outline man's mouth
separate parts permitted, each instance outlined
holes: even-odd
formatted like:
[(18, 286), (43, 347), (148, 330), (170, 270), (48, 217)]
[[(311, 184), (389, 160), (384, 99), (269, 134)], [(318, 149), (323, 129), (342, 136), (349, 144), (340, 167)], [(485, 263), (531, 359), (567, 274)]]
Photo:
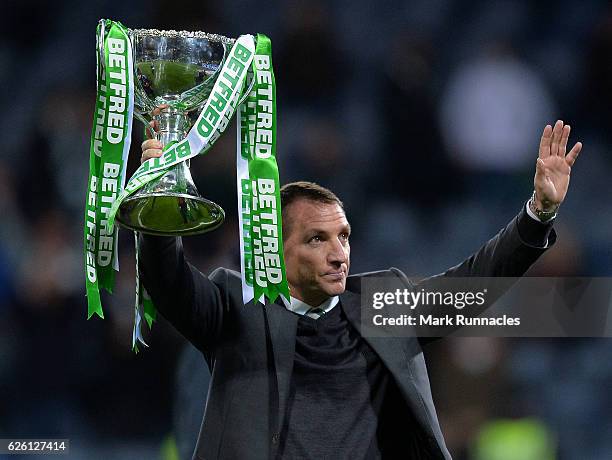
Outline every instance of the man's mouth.
[(341, 280), (344, 278), (345, 274), (346, 273), (342, 270), (338, 270), (340, 271), (333, 271), (324, 273), (323, 275), (326, 279), (337, 280)]

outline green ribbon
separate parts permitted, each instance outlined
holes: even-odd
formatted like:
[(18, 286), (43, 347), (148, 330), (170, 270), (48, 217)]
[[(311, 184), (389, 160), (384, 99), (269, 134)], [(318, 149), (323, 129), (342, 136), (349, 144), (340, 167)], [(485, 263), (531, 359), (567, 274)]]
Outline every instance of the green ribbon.
[(266, 298), (273, 303), (280, 294), (289, 301), (289, 290), (286, 274), (283, 251), (280, 188), (278, 169), (276, 161), (276, 90), (271, 55), (271, 40), (264, 35), (258, 33), (253, 69), (255, 85), (241, 109), (238, 126), (241, 142), (237, 150), (237, 183), (239, 218), (241, 245), (241, 264), (243, 299), (245, 304), (254, 299), (265, 304)]
[(133, 108), (133, 65), (131, 44), (127, 29), (118, 22), (103, 20), (97, 26), (97, 93), (90, 147), (90, 161), (87, 197), (85, 211), (84, 242), (86, 277), (86, 292), (88, 303), (88, 319), (95, 315), (104, 318), (99, 291), (101, 287), (112, 293), (114, 285), (115, 273), (118, 269), (117, 246), (117, 231), (109, 230), (106, 225), (112, 203), (123, 188), (125, 177), (125, 167), (130, 146)]

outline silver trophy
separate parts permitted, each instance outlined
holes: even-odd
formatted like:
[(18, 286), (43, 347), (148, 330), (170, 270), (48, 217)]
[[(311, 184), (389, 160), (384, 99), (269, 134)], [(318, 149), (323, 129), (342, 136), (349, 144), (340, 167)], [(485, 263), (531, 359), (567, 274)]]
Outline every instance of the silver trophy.
[[(134, 95), (134, 114), (163, 145), (184, 139), (206, 102), (234, 40), (218, 35), (201, 32), (162, 31), (151, 29), (135, 29), (130, 31), (133, 49), (135, 90)], [(138, 232), (157, 235), (191, 235), (210, 231), (220, 226), (224, 219), (224, 211), (220, 206), (202, 197), (194, 185), (187, 162), (181, 162), (168, 170), (162, 177), (147, 184), (126, 199), (119, 208), (116, 219), (122, 226)], [(153, 132), (149, 125), (150, 120), (155, 120), (159, 128), (159, 132)]]

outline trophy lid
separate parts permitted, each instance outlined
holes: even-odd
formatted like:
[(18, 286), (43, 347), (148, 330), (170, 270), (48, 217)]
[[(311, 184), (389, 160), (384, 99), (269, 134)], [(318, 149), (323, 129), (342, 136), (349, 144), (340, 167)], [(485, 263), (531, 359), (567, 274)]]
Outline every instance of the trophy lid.
[(147, 29), (128, 29), (128, 31), (132, 37), (170, 37), (174, 38), (178, 37), (193, 38), (203, 38), (212, 41), (225, 43), (227, 45), (233, 45), (236, 39), (229, 38), (219, 34), (215, 34), (199, 31), (184, 31), (169, 30)]

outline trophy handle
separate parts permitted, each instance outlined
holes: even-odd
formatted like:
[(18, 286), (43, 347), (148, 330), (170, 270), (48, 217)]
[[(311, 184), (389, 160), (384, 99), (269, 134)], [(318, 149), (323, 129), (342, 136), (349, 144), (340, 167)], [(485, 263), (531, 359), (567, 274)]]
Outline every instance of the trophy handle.
[(104, 45), (105, 25), (105, 20), (101, 19), (99, 22), (100, 29), (99, 30), (99, 34), (97, 38), (99, 42), (98, 45), (99, 54), (98, 59), (98, 74), (97, 76), (99, 80), (102, 80), (102, 77), (105, 73), (105, 49)]
[(148, 132), (152, 139), (156, 139), (157, 138), (157, 134), (154, 129), (150, 126), (150, 120), (147, 120), (142, 114), (135, 110), (134, 110), (133, 114), (135, 118), (136, 118), (140, 121), (145, 125), (145, 128)]

